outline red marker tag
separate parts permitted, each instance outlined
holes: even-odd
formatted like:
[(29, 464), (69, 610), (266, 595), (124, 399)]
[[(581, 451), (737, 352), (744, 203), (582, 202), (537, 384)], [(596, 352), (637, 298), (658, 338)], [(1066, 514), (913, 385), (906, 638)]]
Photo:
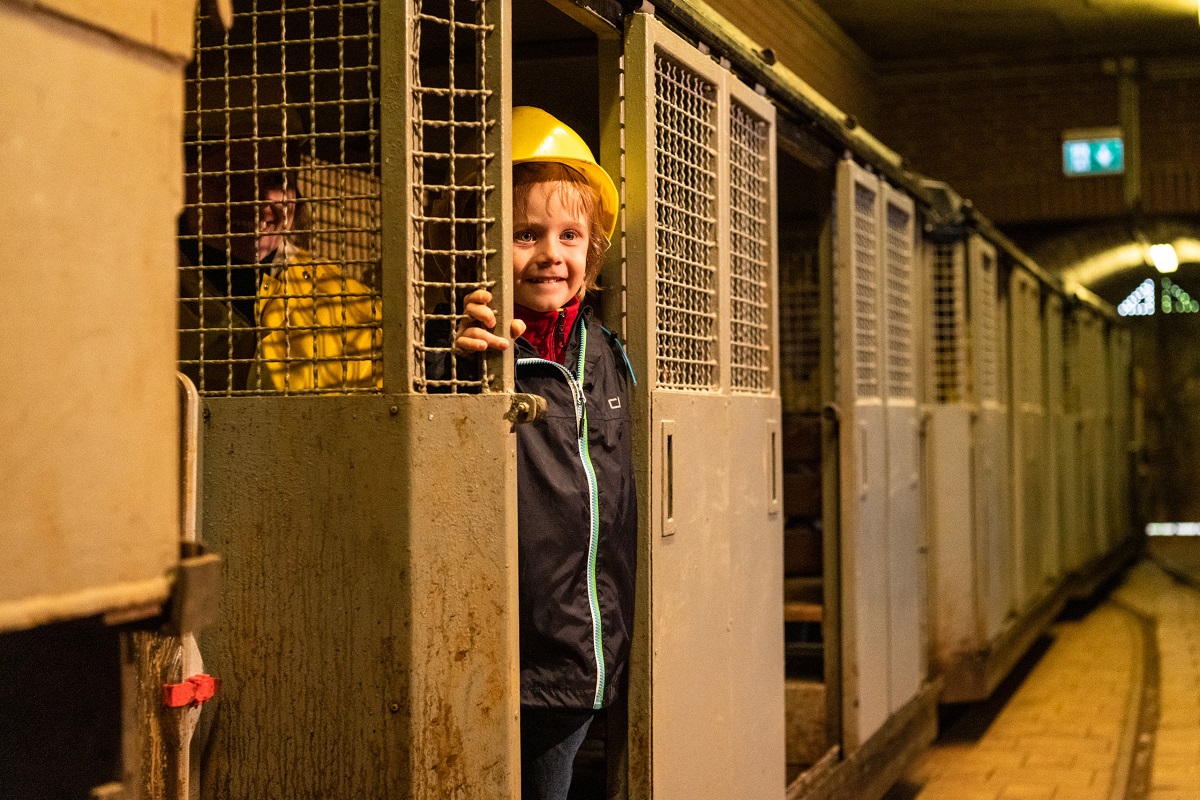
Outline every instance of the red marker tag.
[(163, 685), (162, 702), (165, 707), (176, 708), (192, 705), (199, 705), (211, 699), (219, 689), (221, 679), (205, 674), (198, 674), (190, 677), (182, 683)]

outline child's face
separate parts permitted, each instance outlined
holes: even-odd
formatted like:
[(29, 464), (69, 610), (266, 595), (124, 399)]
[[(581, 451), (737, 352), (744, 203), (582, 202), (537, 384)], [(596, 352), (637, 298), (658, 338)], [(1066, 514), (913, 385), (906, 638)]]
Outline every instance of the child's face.
[(535, 311), (547, 312), (559, 309), (580, 293), (584, 283), (589, 242), (589, 223), (581, 214), (573, 214), (563, 202), (563, 189), (557, 184), (545, 182), (531, 184), (525, 209), (514, 209), (513, 267), (514, 273), (514, 302)]

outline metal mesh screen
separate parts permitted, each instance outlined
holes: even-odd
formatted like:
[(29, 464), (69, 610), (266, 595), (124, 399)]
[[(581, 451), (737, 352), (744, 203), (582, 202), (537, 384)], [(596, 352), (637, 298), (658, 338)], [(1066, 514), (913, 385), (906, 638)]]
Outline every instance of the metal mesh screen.
[(770, 184), (769, 124), (734, 101), (731, 105), (729, 161), (730, 184), (731, 282), (731, 389), (738, 392), (766, 393), (772, 390), (770, 336)]
[(1043, 364), (1044, 354), (1043, 350), (1040, 290), (1036, 282), (1021, 276), (1013, 285), (1019, 290), (1013, 294), (1012, 302), (1020, 305), (1014, 308), (1013, 318), (1015, 322), (1013, 333), (1014, 344), (1019, 341), (1021, 350), (1014, 351), (1013, 368), (1015, 387), (1013, 401), (1024, 404), (1043, 405)]
[(450, 346), (464, 296), (475, 290), (494, 288), (495, 276), (488, 274), (489, 259), (498, 253), (489, 243), (489, 233), (497, 221), (493, 207), (497, 188), (489, 183), (487, 168), (496, 155), (488, 147), (488, 132), (497, 122), (490, 113), (491, 83), (499, 79), (499, 65), (487, 64), (488, 41), (496, 29), (487, 16), (488, 4), (479, 0), (414, 0), (410, 24), (412, 47), (410, 52), (412, 179), (409, 220), (412, 242), (411, 264), (413, 287), (414, 389), (419, 392), (479, 392), (490, 384), (486, 361), (479, 355), (457, 355)]
[(936, 402), (941, 404), (956, 403), (965, 400), (966, 362), (965, 277), (960, 244), (937, 244), (935, 248), (931, 280), (930, 303), (930, 330), (932, 354), (932, 393)]
[(978, 401), (999, 401), (997, 339), (999, 333), (997, 317), (996, 268), (994, 255), (984, 251), (976, 261), (977, 269), (972, 276), (972, 303), (971, 342)]
[(187, 192), (179, 230), (180, 366), (206, 395), (347, 393), (379, 391), (382, 383), (381, 297), (378, 270), (382, 221), (379, 175), (379, 2), (250, 0), (234, 4), (233, 26), (226, 32), (202, 15), (197, 18), (195, 59), (186, 72), (185, 181)]
[(881, 395), (879, 372), (879, 333), (878, 228), (876, 212), (877, 192), (859, 183), (854, 184), (853, 241), (855, 374), (855, 391), (857, 397), (877, 397)]
[(885, 252), (886, 351), (887, 393), (890, 398), (911, 398), (915, 396), (913, 343), (913, 238), (912, 213), (889, 202), (886, 207)]
[(1062, 299), (1056, 295), (1052, 294), (1047, 297), (1045, 314), (1046, 324), (1046, 344), (1047, 362), (1045, 366), (1045, 376), (1047, 393), (1047, 409), (1054, 413), (1062, 413), (1065, 409), (1064, 405), (1065, 395), (1065, 376), (1063, 367), (1065, 334), (1063, 320)]
[(780, 297), (779, 301), (780, 333), (779, 339), (781, 374), (780, 378), (783, 407), (785, 411), (815, 411), (821, 408), (820, 371), (819, 282), (817, 241), (811, 238), (804, 240), (785, 240), (780, 243)]
[(655, 129), (656, 349), (657, 378), (659, 387), (711, 391), (718, 384), (717, 273), (717, 87), (661, 53), (655, 53)]

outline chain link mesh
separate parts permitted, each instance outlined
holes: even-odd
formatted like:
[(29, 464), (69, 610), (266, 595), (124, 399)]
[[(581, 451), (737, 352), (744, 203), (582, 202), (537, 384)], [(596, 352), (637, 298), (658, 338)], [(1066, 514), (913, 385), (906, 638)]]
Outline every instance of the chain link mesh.
[(856, 182), (854, 186), (853, 241), (854, 299), (855, 391), (858, 398), (880, 397), (879, 358), (878, 235), (877, 206), (878, 192)]
[(810, 237), (800, 240), (789, 238), (780, 246), (780, 297), (779, 301), (781, 385), (784, 412), (817, 411), (821, 406), (820, 376), (819, 271), (817, 241)]
[(489, 232), (496, 223), (496, 187), (488, 183), (487, 168), (495, 156), (488, 148), (488, 132), (498, 122), (489, 115), (492, 76), (486, 56), (488, 41), (495, 27), (487, 18), (487, 3), (476, 0), (414, 0), (409, 61), (411, 92), (412, 180), (409, 223), (413, 242), (411, 261), (413, 293), (414, 390), (425, 393), (466, 393), (482, 391), (491, 384), (486, 362), (480, 355), (457, 355), (451, 345), (464, 296), (478, 289), (492, 290), (496, 277), (488, 274), (488, 263), (497, 251), (487, 245)]
[(656, 314), (657, 378), (659, 387), (711, 391), (718, 385), (717, 278), (717, 87), (659, 52), (655, 64), (655, 158)]
[(913, 293), (913, 250), (912, 213), (890, 202), (886, 204), (885, 225), (885, 294), (887, 394), (889, 398), (911, 398), (915, 396), (914, 378), (912, 297)]
[(731, 105), (729, 161), (730, 184), (731, 282), (731, 389), (736, 392), (769, 393), (772, 389), (770, 331), (770, 181), (769, 124), (734, 101)]
[(379, 10), (377, 1), (243, 0), (234, 4), (233, 25), (227, 32), (198, 11), (194, 60), (187, 69), (185, 119), (186, 200), (179, 231), (179, 364), (206, 396), (378, 392), (382, 383), (382, 338), (379, 264), (382, 221), (379, 175)]
[(961, 402), (966, 399), (966, 337), (965, 276), (961, 245), (951, 244), (936, 244), (934, 254), (930, 299), (930, 328), (932, 355), (932, 392), (935, 402), (945, 404)]
[(972, 302), (971, 343), (976, 387), (977, 401), (995, 401), (1000, 399), (998, 395), (998, 370), (997, 337), (999, 333), (997, 322), (997, 285), (995, 255), (985, 250), (975, 262), (972, 278)]

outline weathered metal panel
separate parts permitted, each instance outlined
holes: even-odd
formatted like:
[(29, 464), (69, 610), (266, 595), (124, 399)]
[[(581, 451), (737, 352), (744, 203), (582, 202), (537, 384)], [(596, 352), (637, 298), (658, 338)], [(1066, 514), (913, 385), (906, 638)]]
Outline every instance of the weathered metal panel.
[(883, 237), (880, 228), (880, 180), (848, 159), (838, 165), (835, 264), (837, 323), (838, 397), (843, 416), (839, 438), (842, 481), (841, 549), (843, 614), (844, 746), (851, 751), (867, 740), (886, 720), (889, 709), (889, 573), (887, 544), (887, 485), (886, 420), (883, 402), (882, 360), (883, 314), (880, 248)]
[[(651, 470), (660, 486), (651, 505), (673, 520), (676, 533), (666, 536), (661, 525), (654, 525), (651, 585), (653, 661), (653, 797), (657, 800), (692, 798), (708, 793), (725, 797), (738, 796), (738, 777), (727, 762), (733, 747), (731, 724), (735, 718), (730, 703), (732, 682), (742, 679), (739, 666), (744, 655), (732, 651), (730, 631), (735, 623), (731, 593), (732, 547), (729, 527), (734, 465), (728, 458), (712, 459), (713, 452), (729, 455), (722, 444), (730, 439), (730, 400), (663, 391), (653, 395), (652, 426), (659, 433), (665, 422), (674, 422), (669, 448), (664, 438), (656, 435)], [(661, 512), (652, 512), (657, 523)], [(782, 679), (778, 685), (782, 703)]]
[(1010, 276), (1011, 327), (1012, 439), (1014, 574), (1014, 588), (1018, 609), (1024, 609), (1046, 589), (1043, 550), (1045, 537), (1055, 535), (1054, 529), (1047, 527), (1043, 498), (1044, 472), (1043, 468), (1045, 407), (1043, 388), (1043, 357), (1040, 287), (1034, 277), (1015, 269)]
[(1044, 475), (1042, 493), (1045, 512), (1045, 525), (1051, 533), (1043, 542), (1042, 556), (1045, 580), (1055, 584), (1063, 575), (1062, 555), (1068, 533), (1061, 494), (1063, 454), (1058, 434), (1065, 412), (1063, 301), (1058, 294), (1050, 294), (1045, 298), (1043, 347), (1044, 351), (1045, 416), (1041, 439)]
[(1064, 539), (1062, 547), (1062, 562), (1064, 573), (1071, 574), (1083, 563), (1083, 530), (1082, 483), (1079, 475), (1082, 459), (1080, 438), (1081, 428), (1079, 385), (1079, 371), (1084, 367), (1079, 362), (1079, 328), (1077, 314), (1064, 319), (1064, 411), (1057, 430), (1057, 439), (1060, 455), (1060, 497), (1064, 530)]
[(971, 489), (971, 411), (965, 404), (935, 406), (932, 410), (926, 438), (930, 483), (928, 489), (933, 561), (931, 598), (935, 640), (934, 654), (939, 665), (944, 667), (967, 655), (978, 651), (982, 645), (979, 562), (974, 531), (974, 495)]
[(1132, 393), (1132, 335), (1128, 329), (1112, 326), (1109, 330), (1110, 376), (1109, 382), (1112, 426), (1112, 455), (1110, 461), (1110, 483), (1109, 515), (1111, 530), (1111, 541), (1114, 547), (1133, 534), (1133, 522), (1130, 512), (1132, 433), (1131, 401)]
[[(633, 660), (630, 695), (631, 797), (689, 798), (701, 795), (783, 797), (784, 753), (782, 602), (782, 532), (778, 454), (779, 409), (776, 356), (773, 164), (761, 160), (773, 158), (773, 111), (763, 99), (730, 87), (727, 75), (717, 64), (646, 15), (634, 14), (626, 38), (626, 107), (628, 262), (628, 329), (634, 362), (648, 365), (634, 406), (648, 415), (638, 459), (645, 494), (640, 568), (649, 592), (638, 599), (643, 661)], [(740, 104), (742, 128), (738, 165), (728, 164), (732, 103)], [(730, 221), (730, 206), (749, 213)], [(732, 272), (746, 282), (731, 289)]]
[(976, 549), (980, 561), (981, 601), (984, 613), (984, 636), (988, 641), (995, 637), (1012, 611), (1012, 553), (1008, 521), (1008, 418), (1001, 392), (1003, 365), (999, 350), (1004, 345), (998, 294), (998, 265), (995, 248), (976, 234), (971, 236), (968, 247), (969, 276), (968, 283), (971, 330), (971, 372), (974, 389), (972, 398), (976, 413), (972, 434)]
[(219, 623), (202, 637), (207, 669), (224, 680), (211, 733), (211, 755), (203, 767), (206, 789), (218, 796), (276, 798), (359, 797), (515, 797), (518, 704), (515, 519), (515, 458), (505, 395), (430, 398), (411, 396), (210, 400), (206, 405), (205, 516), (207, 542), (227, 558)]
[[(5, 579), (0, 587), (0, 632), (130, 607), (162, 604), (169, 591), (168, 568), (177, 560), (176, 431), (174, 372), (174, 230), (181, 189), (179, 134), (182, 123), (181, 51), (138, 47), (89, 27), (120, 16), (92, 8), (83, 23), (71, 19), (76, 4), (62, 4), (63, 18), (22, 4), (0, 4), (4, 46), (0, 51), (0, 104), (5, 108), (0, 134), (0, 207), (5, 223), (0, 259), (17, 271), (0, 296), (0, 370), (0, 484), (0, 547), (6, 555)], [(175, 36), (175, 16), (190, 13), (191, 2), (161, 3), (165, 37)], [(63, 220), (87, 221), (87, 233), (67, 234)]]
[(730, 452), (733, 468), (730, 475), (731, 513), (725, 528), (730, 550), (729, 582), (732, 613), (729, 645), (733, 667), (729, 688), (731, 750), (728, 760), (738, 777), (734, 796), (762, 798), (781, 797), (784, 791), (785, 749), (782, 516), (778, 500), (782, 467), (778, 437), (779, 401), (777, 397), (752, 398), (730, 398)]
[(926, 597), (921, 546), (923, 524), (920, 479), (920, 450), (917, 399), (918, 375), (917, 320), (919, 312), (916, 248), (915, 204), (909, 197), (881, 182), (883, 197), (880, 209), (881, 254), (881, 289), (883, 296), (884, 366), (887, 467), (886, 529), (887, 535), (889, 642), (889, 711), (896, 712), (917, 694), (924, 680), (923, 612)]

